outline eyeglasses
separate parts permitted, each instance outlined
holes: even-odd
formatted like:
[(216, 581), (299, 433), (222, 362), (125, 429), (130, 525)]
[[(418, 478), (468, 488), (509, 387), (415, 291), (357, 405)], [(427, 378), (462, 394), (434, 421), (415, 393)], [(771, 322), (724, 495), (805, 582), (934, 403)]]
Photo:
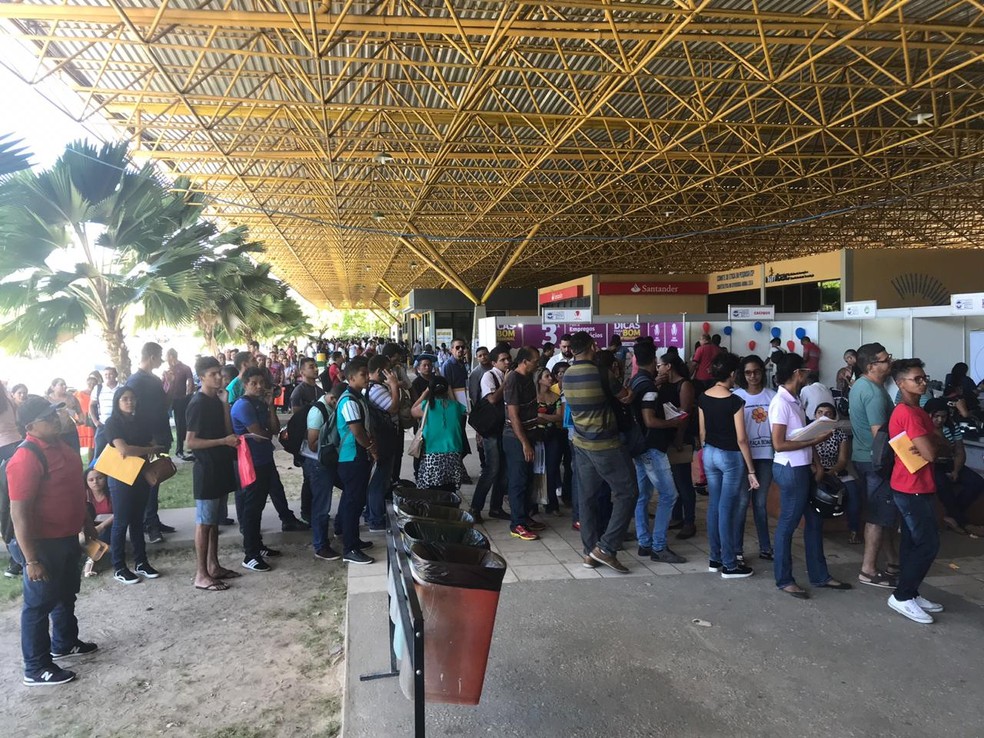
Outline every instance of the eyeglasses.
[(464, 346), (455, 346), (451, 348), (454, 351), (464, 351), (466, 347)]
[(752, 376), (759, 375), (763, 372), (759, 369), (754, 369), (750, 370), (745, 370), (744, 373), (745, 376)]
[(919, 384), (925, 384), (930, 381), (930, 377), (927, 375), (919, 375), (915, 376), (906, 378), (910, 381), (915, 382)]
[(882, 360), (875, 360), (870, 363), (872, 364), (887, 364), (892, 362), (894, 358), (892, 354), (888, 354), (886, 359)]

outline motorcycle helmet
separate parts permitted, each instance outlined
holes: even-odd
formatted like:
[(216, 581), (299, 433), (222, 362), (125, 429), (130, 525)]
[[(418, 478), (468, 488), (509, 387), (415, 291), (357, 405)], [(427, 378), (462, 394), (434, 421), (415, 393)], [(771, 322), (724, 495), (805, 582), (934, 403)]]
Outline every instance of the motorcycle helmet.
[(834, 475), (827, 473), (820, 482), (812, 485), (809, 503), (819, 514), (823, 518), (831, 518), (843, 515), (845, 511), (847, 489), (843, 482)]

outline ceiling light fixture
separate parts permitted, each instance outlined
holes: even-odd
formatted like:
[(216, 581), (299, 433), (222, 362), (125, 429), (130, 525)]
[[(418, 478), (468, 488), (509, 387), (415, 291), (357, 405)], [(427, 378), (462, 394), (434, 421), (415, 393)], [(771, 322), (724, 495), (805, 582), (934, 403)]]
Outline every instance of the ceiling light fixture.
[(933, 113), (915, 112), (909, 118), (909, 120), (917, 125), (922, 125), (928, 123), (933, 119), (934, 115)]
[(394, 159), (392, 155), (387, 152), (383, 151), (378, 153), (374, 156), (374, 161), (378, 164), (383, 165), (387, 165), (391, 163)]
[(370, 214), (371, 219), (378, 223), (384, 220), (386, 216), (382, 211), (376, 210)]

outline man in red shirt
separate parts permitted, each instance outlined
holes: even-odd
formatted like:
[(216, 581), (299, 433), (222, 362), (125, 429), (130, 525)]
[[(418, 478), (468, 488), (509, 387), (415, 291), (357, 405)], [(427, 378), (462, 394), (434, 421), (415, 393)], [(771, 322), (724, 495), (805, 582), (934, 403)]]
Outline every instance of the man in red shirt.
[(80, 551), (78, 533), (84, 530), (87, 540), (95, 540), (97, 534), (85, 511), (85, 490), (78, 454), (59, 439), (62, 430), (57, 411), (60, 407), (39, 396), (30, 395), (18, 410), (18, 423), (27, 430), (26, 442), (13, 454), (7, 466), (7, 477), (15, 539), (11, 544), (11, 553), (23, 566), (23, 606), (21, 620), (21, 638), (24, 663), (24, 684), (28, 686), (46, 686), (63, 684), (73, 680), (76, 674), (55, 664), (53, 660), (89, 654), (97, 650), (96, 644), (80, 641), (74, 608), (80, 585)]
[(809, 371), (819, 373), (820, 369), (820, 363), (822, 352), (819, 346), (815, 343), (807, 336), (803, 336), (801, 340), (802, 354), (804, 361), (804, 368), (811, 370)]
[(697, 391), (701, 392), (714, 382), (710, 369), (714, 360), (720, 352), (720, 347), (711, 343), (711, 337), (705, 333), (700, 336), (700, 345), (691, 358), (690, 367)]
[(933, 464), (942, 440), (929, 415), (920, 407), (919, 400), (927, 390), (927, 377), (920, 359), (902, 359), (892, 363), (893, 379), (901, 391), (902, 401), (893, 411), (889, 421), (889, 439), (906, 433), (918, 458), (922, 457), (923, 465), (911, 473), (900, 457), (895, 459), (890, 481), (894, 501), (902, 516), (902, 532), (900, 550), (900, 571), (897, 587), (887, 602), (893, 610), (918, 623), (927, 624), (934, 622), (931, 613), (942, 612), (943, 606), (921, 597), (918, 591), (938, 552), (940, 543), (935, 511), (935, 487)]

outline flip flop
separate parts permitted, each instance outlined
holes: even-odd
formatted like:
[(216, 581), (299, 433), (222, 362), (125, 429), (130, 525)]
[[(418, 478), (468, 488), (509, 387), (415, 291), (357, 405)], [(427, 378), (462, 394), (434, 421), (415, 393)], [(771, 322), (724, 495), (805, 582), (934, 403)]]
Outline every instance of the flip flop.
[(195, 585), (196, 589), (204, 591), (211, 591), (216, 592), (221, 591), (225, 591), (229, 589), (228, 585), (221, 582), (215, 582), (207, 586), (201, 586)]
[(223, 574), (212, 578), (223, 580), (238, 578), (242, 576), (240, 573), (232, 570), (226, 570)]

